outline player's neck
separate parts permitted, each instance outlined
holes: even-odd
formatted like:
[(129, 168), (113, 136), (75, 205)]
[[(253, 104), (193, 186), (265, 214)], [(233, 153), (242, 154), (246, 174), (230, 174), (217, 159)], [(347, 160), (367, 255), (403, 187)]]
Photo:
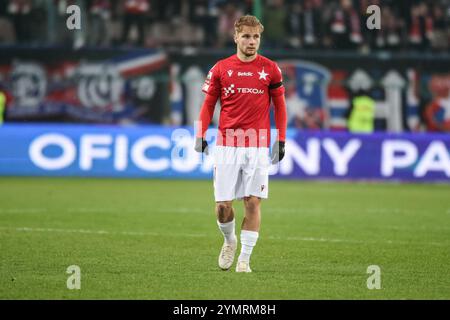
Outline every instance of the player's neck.
[(256, 59), (258, 54), (256, 52), (255, 54), (251, 56), (247, 56), (243, 54), (239, 51), (238, 50), (237, 55), (238, 59), (243, 62), (250, 62)]

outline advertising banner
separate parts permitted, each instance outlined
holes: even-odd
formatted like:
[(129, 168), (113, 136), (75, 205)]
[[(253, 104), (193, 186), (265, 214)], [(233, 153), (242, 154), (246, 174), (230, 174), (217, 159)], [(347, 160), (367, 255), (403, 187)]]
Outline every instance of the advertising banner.
[(161, 123), (169, 101), (167, 83), (161, 82), (160, 78), (168, 75), (168, 58), (165, 53), (152, 50), (143, 50), (115, 51), (97, 55), (81, 52), (77, 55), (65, 55), (59, 50), (51, 51), (52, 59), (45, 55), (40, 50), (31, 51), (33, 58), (24, 55), (25, 51), (11, 52), (12, 57), (0, 59), (0, 92), (4, 92), (7, 98), (6, 105), (6, 122), (30, 121), (121, 124), (138, 123)]
[[(208, 157), (195, 152), (193, 148), (195, 139), (192, 128), (182, 127), (150, 126), (116, 126), (104, 125), (94, 126), (72, 125), (31, 125), (7, 124), (0, 128), (0, 176), (65, 176), (110, 177), (167, 178), (187, 179), (192, 178), (212, 178), (215, 130), (209, 130), (211, 153)], [(289, 128), (286, 143), (286, 154), (282, 162), (270, 168), (270, 173), (274, 178), (287, 179), (379, 180), (389, 180), (450, 182), (450, 136), (442, 134), (391, 134), (379, 133), (364, 135), (358, 135), (341, 132), (308, 132)]]

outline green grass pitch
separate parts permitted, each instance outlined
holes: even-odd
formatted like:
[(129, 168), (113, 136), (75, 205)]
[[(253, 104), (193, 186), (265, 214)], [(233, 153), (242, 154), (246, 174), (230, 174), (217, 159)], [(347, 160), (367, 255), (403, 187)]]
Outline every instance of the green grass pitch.
[[(252, 253), (252, 274), (237, 274), (232, 270), (225, 272), (218, 269), (217, 258), (223, 240), (215, 222), (212, 181), (33, 178), (0, 178), (0, 299), (288, 299), (450, 299), (450, 185), (270, 181), (270, 199), (263, 201), (261, 237)], [(69, 290), (66, 285), (69, 275), (65, 272), (69, 265), (78, 265), (81, 271), (81, 290)], [(369, 265), (380, 266), (381, 289), (368, 290), (367, 281), (371, 274), (366, 271)], [(243, 214), (243, 202), (235, 202), (239, 232)]]

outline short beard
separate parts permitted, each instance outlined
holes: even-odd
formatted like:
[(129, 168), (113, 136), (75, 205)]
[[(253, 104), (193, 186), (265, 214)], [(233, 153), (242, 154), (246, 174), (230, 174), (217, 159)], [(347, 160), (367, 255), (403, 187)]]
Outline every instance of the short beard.
[(249, 54), (245, 52), (245, 51), (240, 49), (241, 53), (245, 55), (247, 57), (251, 57), (256, 55), (257, 51), (256, 49), (255, 51), (253, 54)]

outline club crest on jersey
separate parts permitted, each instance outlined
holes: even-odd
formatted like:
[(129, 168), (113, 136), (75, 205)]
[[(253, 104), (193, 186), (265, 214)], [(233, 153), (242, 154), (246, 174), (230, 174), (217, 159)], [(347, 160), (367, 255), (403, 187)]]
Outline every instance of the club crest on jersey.
[(233, 72), (232, 70), (228, 70), (227, 72), (230, 78), (232, 76)]
[(264, 68), (264, 66), (261, 72), (257, 72), (259, 75), (259, 80), (264, 79), (262, 80), (267, 80), (266, 77), (270, 74), (265, 73)]

